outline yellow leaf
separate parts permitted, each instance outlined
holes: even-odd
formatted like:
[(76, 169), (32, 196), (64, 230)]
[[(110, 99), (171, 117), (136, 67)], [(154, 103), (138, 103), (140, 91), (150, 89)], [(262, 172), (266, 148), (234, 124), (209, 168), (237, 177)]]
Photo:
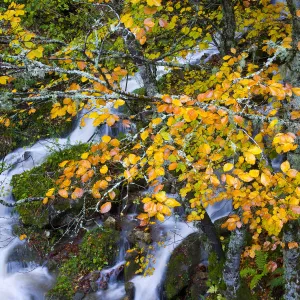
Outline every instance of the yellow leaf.
[(145, 131), (141, 133), (141, 137), (143, 141), (144, 140), (148, 137), (149, 133), (146, 129)]
[(264, 186), (268, 186), (270, 183), (271, 182), (269, 176), (264, 173), (262, 173), (261, 176), (261, 182)]
[(7, 76), (0, 76), (0, 84), (6, 85), (5, 84), (8, 82), (6, 81), (10, 78)]
[(20, 238), (18, 239), (23, 240), (27, 238), (27, 235), (25, 234), (23, 234), (18, 237)]
[(166, 196), (166, 192), (164, 191), (160, 191), (160, 192), (154, 195), (156, 200), (160, 202), (162, 202), (166, 201), (167, 197)]
[(66, 160), (62, 162), (59, 164), (59, 167), (63, 167), (70, 161)]
[(47, 197), (51, 197), (53, 195), (55, 188), (52, 188), (48, 190), (46, 194)]
[(243, 154), (246, 160), (246, 162), (248, 162), (250, 164), (254, 165), (256, 160), (255, 155), (250, 152), (244, 152)]
[(179, 107), (179, 106), (183, 106), (182, 105), (181, 101), (177, 99), (173, 99), (172, 102), (172, 104)]
[(90, 153), (86, 152), (82, 154), (81, 157), (83, 159), (87, 159), (89, 155), (89, 154)]
[(179, 202), (172, 198), (168, 198), (165, 202), (165, 206), (166, 204), (167, 206), (172, 208), (175, 207), (181, 206), (181, 204)]
[(297, 176), (298, 172), (296, 169), (290, 169), (285, 173), (289, 176), (287, 177), (294, 178)]
[(109, 143), (111, 141), (111, 137), (106, 135), (103, 135), (105, 136), (101, 136), (103, 137), (101, 138), (104, 143)]
[(294, 88), (292, 88), (293, 93), (297, 96), (300, 96), (300, 88), (298, 87)]
[(108, 167), (105, 165), (103, 165), (100, 170), (101, 175), (102, 174), (106, 174), (108, 171)]
[(230, 171), (234, 166), (234, 165), (230, 163), (226, 163), (223, 167), (224, 172)]
[(287, 161), (286, 161), (282, 163), (280, 167), (283, 173), (286, 173), (290, 168), (290, 163)]
[(249, 175), (250, 174), (245, 173), (241, 173), (237, 175), (239, 176), (238, 177), (245, 182), (251, 182), (254, 178)]
[(111, 209), (111, 202), (108, 202), (104, 203), (102, 206), (101, 204), (100, 211), (102, 214), (109, 212)]
[(211, 176), (210, 179), (212, 185), (216, 186), (220, 185), (220, 182), (218, 178), (216, 177), (218, 176)]
[(256, 178), (259, 176), (259, 170), (250, 170), (249, 173), (250, 176)]
[(158, 214), (157, 212), (156, 217), (159, 221), (163, 222), (164, 220), (165, 219), (163, 214), (159, 213)]
[(247, 151), (255, 155), (260, 154), (262, 151), (260, 147), (256, 146), (251, 146), (253, 147), (250, 147)]
[(116, 100), (114, 104), (114, 108), (116, 109), (120, 106), (124, 105), (125, 103), (125, 101), (121, 99), (117, 99), (119, 100)]
[(45, 205), (48, 203), (48, 197), (46, 197), (44, 198), (42, 203)]

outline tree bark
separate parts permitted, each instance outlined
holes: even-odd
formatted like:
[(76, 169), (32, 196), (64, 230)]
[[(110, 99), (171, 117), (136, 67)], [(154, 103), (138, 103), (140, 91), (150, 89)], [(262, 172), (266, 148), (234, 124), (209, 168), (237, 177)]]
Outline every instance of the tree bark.
[(239, 289), (240, 285), (240, 257), (245, 245), (246, 229), (244, 225), (241, 229), (238, 229), (231, 233), (230, 240), (228, 247), (228, 250), (226, 254), (226, 259), (224, 267), (223, 275), (223, 279), (226, 285), (226, 290), (225, 294), (227, 299), (231, 299), (232, 300), (237, 298), (237, 293)]
[(141, 78), (142, 78), (146, 93), (147, 96), (154, 96), (159, 93), (156, 84), (156, 77), (155, 73), (156, 69), (155, 65), (151, 65), (145, 62), (144, 56), (140, 46), (134, 35), (128, 30), (124, 29), (123, 38), (127, 48), (135, 64), (138, 68)]
[[(286, 245), (283, 251), (285, 286), (285, 290), (284, 299), (289, 300), (300, 299), (300, 248), (288, 249), (288, 242), (296, 242), (300, 245), (299, 220), (289, 221), (284, 228), (283, 235), (283, 240), (286, 244)], [(297, 16), (296, 11), (300, 4), (300, 0), (287, 0), (287, 5), (292, 17), (292, 44), (293, 48), (291, 57), (287, 64), (287, 71), (285, 79), (288, 82), (294, 87), (300, 87), (300, 52), (298, 49), (298, 44), (300, 41), (300, 17)], [(298, 147), (295, 151), (287, 153), (287, 158), (292, 168), (299, 170), (300, 168), (300, 141), (298, 136), (296, 140)], [(289, 117), (290, 111), (299, 110), (300, 106), (300, 97), (294, 95), (287, 107), (286, 115)], [(291, 120), (289, 128), (288, 126), (288, 131), (296, 134), (300, 129), (299, 124)]]
[(224, 56), (229, 53), (230, 53), (230, 49), (234, 47), (235, 42), (236, 22), (235, 20), (234, 5), (232, 0), (221, 0), (222, 10), (223, 15), (222, 20), (222, 30), (221, 35), (220, 48), (219, 50), (222, 56)]
[(205, 211), (204, 218), (199, 224), (199, 226), (203, 233), (207, 236), (208, 240), (209, 243), (212, 248), (212, 249), (217, 255), (219, 260), (224, 258), (224, 251), (223, 251), (221, 242), (216, 230), (215, 226), (212, 222), (208, 214)]

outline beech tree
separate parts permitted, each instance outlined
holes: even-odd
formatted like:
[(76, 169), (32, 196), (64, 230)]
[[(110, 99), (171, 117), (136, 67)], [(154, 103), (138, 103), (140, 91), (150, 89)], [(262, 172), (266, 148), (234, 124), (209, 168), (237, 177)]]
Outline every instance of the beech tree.
[[(64, 117), (73, 118), (83, 110), (87, 111), (81, 122), (83, 127), (87, 118), (92, 119), (95, 127), (104, 124), (112, 126), (119, 122), (128, 127), (137, 123), (137, 130), (120, 140), (105, 135), (77, 160), (68, 160), (60, 163), (61, 175), (56, 184), (44, 196), (18, 201), (14, 205), (41, 200), (47, 206), (59, 196), (70, 202), (88, 196), (94, 200), (82, 211), (82, 223), (92, 212), (106, 213), (123, 198), (129, 199), (130, 187), (143, 180), (147, 187), (153, 187), (153, 192), (141, 200), (143, 209), (137, 216), (141, 226), (148, 226), (153, 221), (163, 222), (172, 212), (175, 207), (182, 206), (187, 210), (187, 221), (196, 223), (207, 236), (212, 248), (224, 263), (223, 279), (226, 285), (224, 296), (228, 299), (235, 299), (240, 286), (240, 258), (255, 258), (256, 251), (272, 252), (278, 247), (282, 248), (285, 283), (285, 299), (300, 299), (299, 281), (300, 271), (299, 253), (300, 175), (299, 171), (300, 65), (300, 18), (299, 1), (295, 0), (274, 4), (267, 0), (221, 1), (110, 0), (100, 1), (89, 0), (85, 3), (76, 3), (78, 11), (84, 6), (86, 10), (84, 30), (73, 33), (72, 40), (44, 35), (26, 29), (26, 5), (12, 2), (0, 15), (1, 29), (0, 79), (1, 103), (13, 108), (13, 112), (1, 110), (0, 124), (12, 128), (19, 113), (25, 111), (33, 115), (42, 103), (52, 103), (49, 113), (52, 119)], [(221, 201), (232, 201), (232, 211), (221, 226), (233, 232), (225, 254), (214, 224), (207, 213), (206, 207)], [(141, 77), (142, 87), (139, 91), (128, 91), (126, 80), (135, 74)], [(33, 78), (33, 85), (18, 90), (16, 83), (21, 78)], [(252, 242), (246, 241), (246, 231), (252, 233)], [(121, 213), (125, 213), (130, 204), (128, 200)], [(165, 71), (162, 77), (156, 75), (161, 68)]]

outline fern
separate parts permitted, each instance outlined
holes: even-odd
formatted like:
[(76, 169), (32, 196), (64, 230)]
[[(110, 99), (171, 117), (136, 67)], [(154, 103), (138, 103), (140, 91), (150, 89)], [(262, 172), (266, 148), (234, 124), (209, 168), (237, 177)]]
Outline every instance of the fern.
[(256, 251), (255, 261), (257, 266), (260, 271), (264, 271), (265, 267), (267, 263), (267, 260), (268, 254), (264, 252), (260, 251)]
[(263, 273), (259, 274), (256, 274), (252, 279), (250, 283), (250, 286), (251, 290), (255, 288), (258, 283), (265, 274)]
[(270, 280), (269, 285), (271, 288), (272, 289), (276, 288), (274, 287), (283, 286), (284, 284), (284, 277), (282, 276), (278, 276), (280, 277), (272, 278), (274, 279)]
[(240, 273), (241, 277), (244, 278), (251, 275), (252, 276), (253, 276), (257, 273), (255, 269), (248, 267), (246, 268), (241, 270)]

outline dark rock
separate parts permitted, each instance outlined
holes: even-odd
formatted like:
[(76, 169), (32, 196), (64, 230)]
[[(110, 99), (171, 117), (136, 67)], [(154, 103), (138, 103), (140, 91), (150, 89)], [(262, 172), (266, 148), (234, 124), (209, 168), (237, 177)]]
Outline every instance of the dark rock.
[(134, 300), (135, 291), (135, 287), (133, 283), (131, 282), (127, 282), (125, 283), (126, 299), (130, 300)]
[(139, 254), (136, 250), (132, 250), (134, 251), (128, 252), (126, 253), (125, 258), (126, 262), (124, 269), (124, 276), (125, 282), (129, 282), (136, 274), (136, 272), (139, 268), (140, 270), (140, 265), (137, 263), (135, 261)]
[[(190, 235), (174, 250), (169, 261), (166, 274), (166, 278), (164, 284), (165, 296), (167, 300), (172, 299), (178, 299), (178, 295), (182, 293), (186, 294), (189, 286), (193, 284), (193, 279), (197, 283), (202, 275), (204, 282), (206, 279), (205, 275), (201, 273), (197, 274), (197, 269), (200, 263), (207, 264), (208, 256), (208, 252), (206, 248), (206, 243), (201, 234), (197, 232)], [(195, 278), (194, 279), (193, 274), (195, 274)]]
[(84, 299), (85, 295), (83, 292), (76, 292), (73, 298), (73, 300), (80, 300)]
[(83, 299), (84, 300), (99, 300), (99, 295), (96, 294), (98, 293), (89, 293), (91, 294), (87, 294)]
[(136, 229), (135, 229), (128, 235), (128, 239), (132, 244), (136, 244), (140, 241), (141, 241), (146, 244), (150, 244), (152, 239), (151, 238), (151, 234), (148, 232), (143, 231)]

